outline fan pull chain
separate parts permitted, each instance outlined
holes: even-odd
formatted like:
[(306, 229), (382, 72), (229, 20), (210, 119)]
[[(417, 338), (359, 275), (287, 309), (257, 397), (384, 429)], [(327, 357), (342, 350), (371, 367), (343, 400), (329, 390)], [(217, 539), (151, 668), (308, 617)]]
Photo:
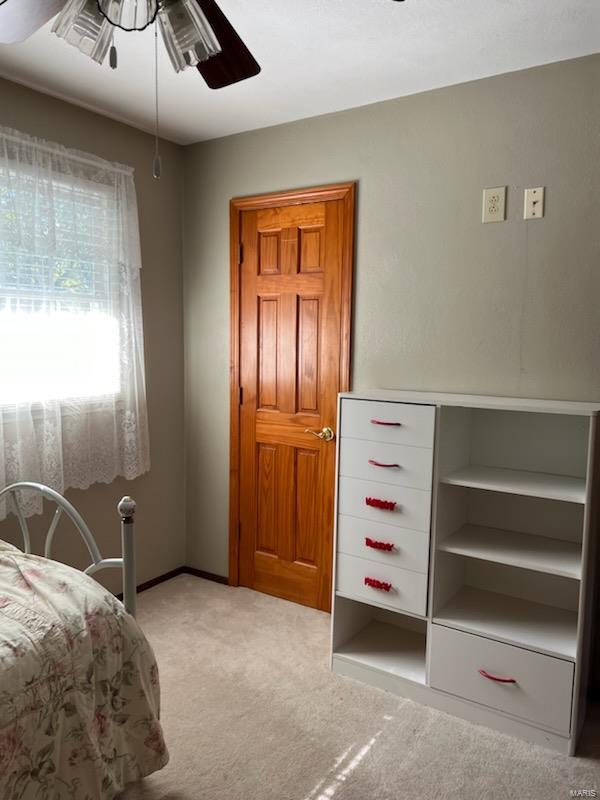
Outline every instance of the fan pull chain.
[(158, 85), (158, 23), (154, 22), (155, 66), (155, 149), (153, 165), (153, 177), (160, 180), (162, 167), (159, 149), (159, 108)]

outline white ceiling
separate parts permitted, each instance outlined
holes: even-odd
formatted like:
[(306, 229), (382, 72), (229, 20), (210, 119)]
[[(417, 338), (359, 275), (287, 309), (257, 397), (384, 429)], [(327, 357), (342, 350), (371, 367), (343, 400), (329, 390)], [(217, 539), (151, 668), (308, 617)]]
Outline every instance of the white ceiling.
[[(537, 65), (600, 52), (600, 0), (366, 0), (220, 0), (221, 7), (262, 66), (261, 75), (223, 90), (210, 90), (195, 69), (175, 75), (161, 42), (160, 77), (161, 133), (166, 138), (184, 144), (343, 109)], [(100, 67), (52, 34), (50, 22), (24, 43), (0, 46), (0, 75), (150, 131), (153, 127), (153, 33), (118, 33), (119, 69), (113, 72), (107, 65)]]

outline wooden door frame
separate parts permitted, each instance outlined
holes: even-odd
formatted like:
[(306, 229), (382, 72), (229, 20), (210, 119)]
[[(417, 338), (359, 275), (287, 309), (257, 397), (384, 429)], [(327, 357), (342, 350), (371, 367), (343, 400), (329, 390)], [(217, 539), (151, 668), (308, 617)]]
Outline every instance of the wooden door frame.
[(230, 429), (229, 506), (229, 586), (239, 586), (239, 560), (240, 474), (240, 316), (241, 312), (240, 281), (240, 241), (242, 212), (284, 206), (339, 200), (344, 201), (344, 228), (342, 244), (342, 306), (340, 348), (340, 391), (348, 391), (350, 387), (350, 357), (351, 313), (354, 247), (354, 221), (356, 181), (325, 186), (236, 198), (230, 200)]

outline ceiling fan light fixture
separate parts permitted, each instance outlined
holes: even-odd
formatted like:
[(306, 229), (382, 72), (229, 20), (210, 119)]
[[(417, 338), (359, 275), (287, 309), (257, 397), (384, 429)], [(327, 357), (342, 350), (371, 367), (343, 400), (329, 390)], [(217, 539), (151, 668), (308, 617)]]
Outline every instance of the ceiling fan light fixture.
[(158, 20), (165, 45), (175, 71), (179, 72), (189, 67), (195, 67), (200, 63), (221, 52), (221, 47), (213, 30), (196, 0), (160, 0), (158, 11)]
[(101, 12), (112, 25), (127, 31), (142, 31), (155, 21), (158, 9), (158, 0), (97, 0), (97, 4)]
[(52, 28), (52, 32), (98, 63), (102, 64), (111, 45), (113, 37), (114, 27), (99, 10), (97, 0), (69, 0), (57, 17)]

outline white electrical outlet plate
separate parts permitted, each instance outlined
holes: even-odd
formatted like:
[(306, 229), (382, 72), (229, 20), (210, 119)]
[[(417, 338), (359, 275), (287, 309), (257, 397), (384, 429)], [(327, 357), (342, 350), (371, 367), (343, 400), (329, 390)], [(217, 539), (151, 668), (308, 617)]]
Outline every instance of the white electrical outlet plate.
[(538, 219), (544, 217), (544, 187), (533, 188), (525, 189), (524, 196), (524, 219)]
[(487, 188), (483, 190), (483, 197), (482, 220), (483, 223), (501, 222), (505, 220), (506, 190), (506, 186), (501, 187)]

